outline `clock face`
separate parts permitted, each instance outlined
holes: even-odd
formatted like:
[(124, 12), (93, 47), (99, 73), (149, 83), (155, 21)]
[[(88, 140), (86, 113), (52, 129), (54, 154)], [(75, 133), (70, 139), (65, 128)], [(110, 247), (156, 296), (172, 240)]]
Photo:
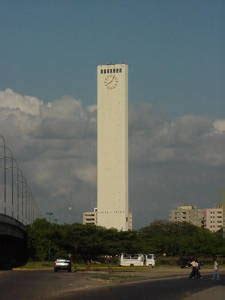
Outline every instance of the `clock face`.
[(117, 85), (119, 81), (117, 77), (115, 76), (117, 75), (107, 75), (104, 80), (104, 85), (105, 85), (107, 89), (112, 89), (116, 88)]

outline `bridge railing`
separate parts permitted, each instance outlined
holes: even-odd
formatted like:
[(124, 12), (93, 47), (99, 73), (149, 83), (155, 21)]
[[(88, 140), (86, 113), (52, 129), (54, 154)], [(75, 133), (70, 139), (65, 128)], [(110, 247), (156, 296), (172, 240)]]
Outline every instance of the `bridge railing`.
[(33, 223), (34, 220), (40, 216), (40, 213), (29, 184), (11, 150), (6, 144), (4, 136), (0, 135), (0, 141), (3, 143), (0, 143), (0, 214), (2, 214), (13, 218), (26, 225)]

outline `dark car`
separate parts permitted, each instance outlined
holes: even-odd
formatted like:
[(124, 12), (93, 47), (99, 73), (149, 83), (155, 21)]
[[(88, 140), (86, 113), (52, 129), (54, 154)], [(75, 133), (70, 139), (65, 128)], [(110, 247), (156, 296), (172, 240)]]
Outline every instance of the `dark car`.
[(178, 261), (178, 265), (182, 268), (186, 268), (191, 267), (191, 263), (192, 259), (188, 257), (181, 257)]
[[(181, 257), (178, 261), (178, 265), (182, 268), (187, 268), (191, 267), (191, 263), (193, 259), (194, 258), (186, 257)], [(199, 269), (203, 266), (203, 262), (202, 261), (198, 261), (199, 265)]]
[(60, 270), (65, 270), (69, 272), (73, 271), (72, 270), (71, 260), (70, 259), (66, 259), (58, 258), (60, 259), (56, 259), (54, 263), (54, 272), (56, 272)]

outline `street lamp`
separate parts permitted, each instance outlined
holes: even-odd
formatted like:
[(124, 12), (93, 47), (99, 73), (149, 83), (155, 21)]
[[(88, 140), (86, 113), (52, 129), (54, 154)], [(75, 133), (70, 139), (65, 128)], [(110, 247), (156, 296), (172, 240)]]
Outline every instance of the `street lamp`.
[[(4, 196), (7, 196), (7, 187), (5, 184), (7, 180), (7, 175), (6, 171), (11, 168), (11, 203), (12, 209), (11, 214), (13, 218), (14, 216), (14, 169), (15, 167), (18, 171), (18, 164), (16, 160), (13, 156), (11, 149), (4, 144), (4, 156), (2, 157), (0, 157), (0, 159), (4, 158)], [(5, 214), (7, 214), (7, 199), (5, 199), (4, 204), (5, 202), (4, 213)], [(7, 163), (7, 162), (8, 158), (11, 162), (11, 167), (9, 166), (8, 168)], [(8, 154), (6, 152), (7, 150), (9, 153), (9, 157)]]
[(6, 216), (6, 144), (4, 136), (0, 135), (1, 140), (2, 138), (3, 144), (3, 157), (4, 163), (3, 161), (4, 175), (4, 213)]
[[(14, 169), (16, 169), (16, 190), (17, 208), (16, 206), (17, 212), (16, 218), (19, 222), (20, 218), (22, 222), (27, 223), (32, 222), (37, 215), (38, 217), (38, 208), (35, 201), (33, 199), (32, 193), (29, 187), (26, 179), (23, 175), (23, 173), (19, 167), (17, 161), (14, 157), (12, 152), (10, 148), (6, 146), (6, 142), (4, 136), (0, 135), (0, 137), (3, 143), (0, 147), (3, 147), (3, 157), (0, 157), (0, 159), (3, 159), (4, 179), (3, 186), (4, 184), (3, 210), (2, 210), (5, 215), (7, 214), (7, 174), (7, 169), (11, 169), (11, 215), (13, 218), (15, 214), (14, 207), (14, 196), (15, 198), (14, 191), (15, 193), (14, 185), (15, 181), (14, 174), (15, 176)], [(21, 219), (20, 216), (20, 190), (21, 192)], [(7, 160), (11, 160), (11, 164), (7, 167)], [(21, 182), (21, 188), (19, 187)]]
[(51, 217), (53, 216), (53, 212), (46, 212), (46, 214), (48, 217), (48, 221), (51, 222)]

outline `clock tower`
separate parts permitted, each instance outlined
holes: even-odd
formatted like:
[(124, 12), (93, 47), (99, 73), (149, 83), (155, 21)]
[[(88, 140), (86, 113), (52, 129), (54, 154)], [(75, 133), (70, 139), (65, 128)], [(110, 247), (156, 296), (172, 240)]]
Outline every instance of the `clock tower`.
[(131, 229), (128, 205), (128, 66), (124, 64), (111, 64), (109, 65), (99, 65), (97, 68), (97, 114), (98, 112), (97, 121), (97, 184), (97, 225), (109, 228), (114, 228), (125, 231)]

